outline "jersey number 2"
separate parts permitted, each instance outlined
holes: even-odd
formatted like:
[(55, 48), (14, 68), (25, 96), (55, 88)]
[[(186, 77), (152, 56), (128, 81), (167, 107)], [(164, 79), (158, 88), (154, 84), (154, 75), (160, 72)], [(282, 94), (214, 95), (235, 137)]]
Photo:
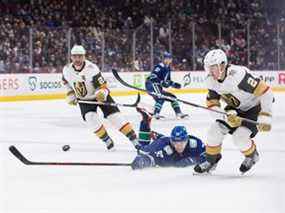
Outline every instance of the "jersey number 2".
[(254, 88), (255, 88), (258, 82), (254, 79), (255, 78), (250, 77), (247, 79), (247, 83)]

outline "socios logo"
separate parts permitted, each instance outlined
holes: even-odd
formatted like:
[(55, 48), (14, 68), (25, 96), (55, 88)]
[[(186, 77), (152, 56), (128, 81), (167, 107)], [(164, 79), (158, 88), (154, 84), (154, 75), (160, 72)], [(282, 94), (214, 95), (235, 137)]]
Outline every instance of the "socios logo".
[(37, 77), (33, 76), (31, 76), (28, 78), (28, 82), (30, 89), (30, 90), (34, 91), (36, 89), (37, 85)]

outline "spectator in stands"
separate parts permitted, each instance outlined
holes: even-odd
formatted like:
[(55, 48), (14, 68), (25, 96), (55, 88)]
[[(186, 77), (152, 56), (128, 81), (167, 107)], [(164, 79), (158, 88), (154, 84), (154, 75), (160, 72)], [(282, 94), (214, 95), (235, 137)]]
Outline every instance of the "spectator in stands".
[[(284, 24), (285, 13), (280, 0), (279, 8), (269, 7), (262, 0), (256, 0), (250, 3), (246, 0), (235, 1), (231, 0), (208, 1), (194, 0), (189, 1), (181, 0), (163, 2), (159, 0), (121, 1), (112, 0), (108, 1), (90, 0), (81, 1), (55, 0), (48, 0), (44, 1), (21, 1), (17, 4), (0, 1), (0, 60), (6, 72), (34, 72), (42, 69), (47, 72), (54, 71), (54, 67), (58, 73), (68, 60), (68, 42), (70, 38), (70, 45), (81, 43), (87, 47), (89, 56), (100, 63), (104, 54), (104, 70), (108, 71), (110, 66), (117, 66), (130, 71), (133, 65), (132, 40), (133, 33), (137, 28), (136, 39), (136, 57), (139, 61), (143, 70), (150, 70), (151, 61), (150, 56), (150, 23), (153, 19), (154, 63), (163, 52), (170, 49), (169, 36), (171, 36), (171, 44), (173, 53), (177, 59), (177, 67), (185, 69), (202, 69), (201, 59), (209, 49), (220, 47), (229, 53), (231, 62), (247, 65), (252, 69), (277, 69), (277, 44), (280, 44), (280, 63), (281, 69), (285, 69), (284, 55), (285, 43), (284, 39), (285, 35)], [(276, 40), (278, 22), (280, 26), (280, 40)], [(219, 25), (220, 26), (222, 40), (219, 40)], [(249, 38), (247, 31), (247, 23), (250, 29)], [(195, 56), (193, 53), (192, 48), (195, 48)], [(248, 48), (250, 48), (250, 55), (248, 55)], [(171, 30), (168, 26), (171, 21)], [(193, 29), (196, 34), (193, 38)], [(196, 65), (193, 64), (193, 56)], [(31, 67), (37, 68), (32, 71)], [(250, 47), (247, 46), (250, 40)]]

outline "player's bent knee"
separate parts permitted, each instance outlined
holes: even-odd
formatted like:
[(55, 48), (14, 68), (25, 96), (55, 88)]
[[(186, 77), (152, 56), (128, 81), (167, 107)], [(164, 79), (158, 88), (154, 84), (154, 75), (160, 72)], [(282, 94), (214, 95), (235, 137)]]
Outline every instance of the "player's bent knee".
[(250, 138), (251, 132), (248, 128), (242, 126), (242, 127), (237, 128), (233, 135), (232, 134), (234, 144), (241, 150), (244, 150), (251, 146), (251, 142), (252, 143)]
[(214, 122), (210, 127), (209, 131), (208, 129), (207, 140), (207, 144), (211, 146), (216, 146), (222, 144), (224, 137), (227, 133), (221, 128), (218, 122)]
[(95, 129), (95, 130), (100, 128), (102, 124), (101, 120), (99, 118), (98, 114), (95, 112), (89, 112), (85, 114), (85, 119), (88, 125), (89, 126)]
[(114, 113), (108, 116), (107, 118), (113, 126), (117, 128), (118, 129), (119, 129), (128, 122), (123, 118), (123, 115), (119, 112), (115, 112), (117, 113)]

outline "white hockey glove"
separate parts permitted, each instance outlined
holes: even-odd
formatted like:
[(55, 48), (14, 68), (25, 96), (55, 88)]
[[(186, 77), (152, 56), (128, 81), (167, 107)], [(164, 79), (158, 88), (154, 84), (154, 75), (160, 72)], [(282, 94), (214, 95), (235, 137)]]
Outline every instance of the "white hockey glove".
[(73, 106), (77, 105), (78, 101), (76, 97), (74, 92), (72, 91), (70, 92), (68, 92), (66, 98), (66, 100), (69, 105), (73, 105)]
[(271, 129), (272, 116), (269, 113), (261, 112), (260, 111), (257, 122), (261, 123), (258, 125), (257, 126), (258, 130), (261, 131), (270, 131)]

